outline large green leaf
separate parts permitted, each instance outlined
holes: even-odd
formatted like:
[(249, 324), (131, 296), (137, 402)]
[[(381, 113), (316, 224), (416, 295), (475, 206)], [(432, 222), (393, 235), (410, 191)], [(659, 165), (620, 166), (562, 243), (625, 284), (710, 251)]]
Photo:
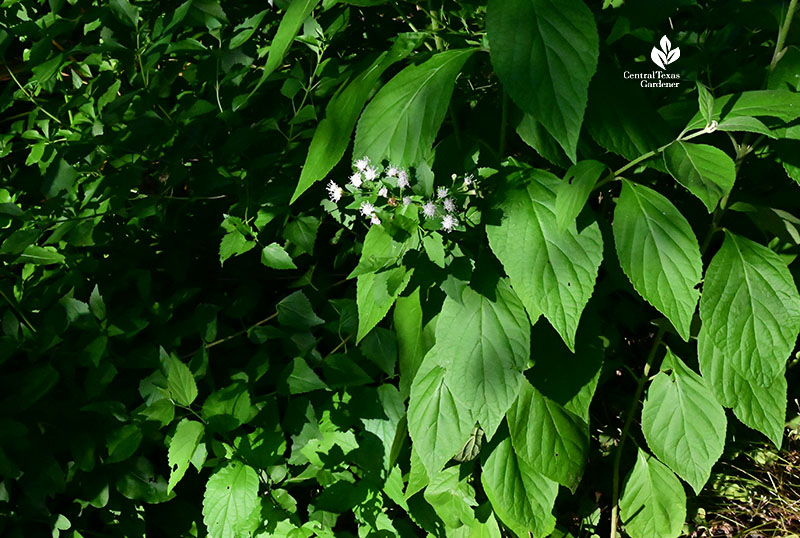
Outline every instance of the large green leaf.
[(587, 456), (589, 444), (588, 426), (580, 418), (553, 401), (545, 397), (535, 388), (528, 383), (524, 383), (517, 400), (508, 412), (508, 424), (514, 447), (519, 457), (533, 470), (574, 490), (581, 479)]
[(465, 407), (455, 399), (452, 389), (446, 382), (446, 369), (439, 365), (438, 354), (440, 349), (435, 345), (428, 353), (415, 378), (411, 387), (408, 411), (408, 429), (416, 451), (430, 475), (435, 475), (462, 447), (470, 436), (476, 421), (469, 407)]
[(724, 152), (713, 146), (676, 141), (668, 146), (664, 151), (664, 161), (667, 169), (674, 178), (702, 201), (708, 210), (712, 212), (723, 197), (728, 195), (733, 186), (736, 174), (734, 161)]
[(621, 519), (627, 533), (633, 538), (674, 538), (680, 535), (686, 515), (686, 498), (683, 487), (677, 477), (662, 463), (640, 449), (638, 452), (636, 464), (626, 480), (619, 503)]
[(170, 467), (170, 475), (167, 490), (168, 495), (181, 479), (188, 468), (191, 459), (195, 452), (204, 432), (204, 427), (202, 423), (184, 418), (177, 426), (169, 446), (168, 453), (168, 463)]
[(359, 120), (354, 145), (354, 155), (358, 158), (366, 156), (376, 163), (386, 158), (396, 165), (406, 167), (416, 166), (430, 157), (434, 141), (448, 108), (456, 77), (467, 60), (476, 49), (462, 49), (440, 52), (422, 64), (407, 67), (390, 80), (377, 94), (365, 109)]
[(400, 372), (399, 388), (402, 398), (407, 399), (411, 384), (420, 365), (426, 353), (433, 344), (433, 332), (430, 326), (423, 326), (423, 314), (419, 288), (416, 288), (409, 296), (397, 298), (393, 314), (394, 328), (397, 334), (398, 350), (398, 364)]
[(454, 530), (466, 525), (471, 526), (476, 518), (472, 507), (477, 505), (474, 489), (469, 482), (469, 477), (462, 477), (458, 467), (450, 467), (437, 473), (431, 480), (424, 493), (424, 497), (431, 505), (449, 530)]
[(702, 329), (698, 338), (698, 354), (701, 373), (716, 396), (723, 405), (733, 408), (734, 413), (744, 424), (765, 434), (779, 448), (781, 447), (787, 407), (787, 382), (782, 372), (765, 387), (753, 379), (738, 372), (722, 351), (715, 346), (712, 339), (707, 337)]
[(703, 379), (668, 350), (659, 374), (651, 382), (642, 410), (642, 431), (652, 452), (676, 473), (690, 484), (698, 495), (709, 477), (712, 466), (721, 456), (724, 446), (727, 421), (724, 409), (709, 390)]
[(539, 121), (564, 149), (568, 157), (575, 163), (577, 143), (587, 102), (589, 84), (597, 66), (599, 39), (595, 21), (591, 10), (580, 0), (489, 0), (486, 25), (492, 64), (499, 78), (515, 103)]
[(561, 180), (542, 170), (526, 170), (511, 174), (508, 179), (511, 184), (519, 182), (528, 186), (524, 189), (517, 188), (508, 192), (500, 204), (503, 219), (497, 224), (487, 225), (487, 233), (492, 250), (502, 263), (513, 287), (525, 306), (532, 321), (542, 312), (556, 329), (573, 352), (575, 334), (581, 314), (592, 293), (603, 252), (602, 238), (597, 222), (587, 226), (579, 233), (574, 222), (565, 230), (558, 225), (555, 212), (556, 194)]
[(535, 538), (549, 536), (555, 526), (555, 519), (551, 513), (558, 490), (558, 484), (536, 472), (515, 451), (507, 432), (501, 432), (505, 435), (495, 445), (482, 467), (481, 482), (495, 512), (500, 520), (519, 537), (527, 537), (531, 535)]
[(237, 461), (231, 461), (216, 471), (208, 480), (203, 500), (203, 520), (208, 530), (209, 538), (248, 538), (258, 525), (260, 503), (258, 495), (259, 479), (254, 469)]
[(264, 69), (259, 80), (249, 95), (234, 101), (234, 110), (244, 105), (247, 99), (255, 93), (268, 78), (281, 64), (288, 50), (304, 23), (315, 7), (319, 4), (320, 0), (292, 0), (282, 18), (276, 34), (271, 41)]
[(673, 324), (683, 339), (689, 341), (690, 327), (700, 293), (696, 288), (702, 276), (702, 260), (697, 240), (689, 223), (672, 203), (659, 193), (644, 186), (623, 180), (622, 190), (615, 209), (613, 229), (617, 254), (623, 270), (642, 297), (664, 314)]
[[(719, 350), (728, 366), (744, 377), (764, 387), (769, 386), (778, 375), (782, 375), (787, 358), (794, 347), (800, 328), (800, 297), (791, 274), (780, 256), (757, 243), (731, 233), (726, 233), (725, 240), (706, 270), (703, 293), (700, 302), (700, 316), (703, 323), (698, 338), (701, 357), (708, 364), (711, 358), (702, 356), (709, 344)], [(730, 398), (722, 398), (722, 402), (729, 406)]]
[(530, 352), (530, 325), (523, 306), (518, 297), (505, 281), (501, 280), (494, 291), (495, 298), (490, 298), (478, 293), (468, 286), (463, 289), (459, 301), (446, 297), (436, 328), (436, 357), (447, 370), (445, 381), (459, 404), (470, 409), (474, 418), (478, 420), (489, 438), (493, 435), (507, 411), (515, 400), (524, 380), (523, 372), (528, 363)]
[(332, 98), (326, 108), (326, 116), (318, 125), (311, 142), (298, 184), (292, 197), (292, 203), (314, 183), (324, 178), (342, 157), (346, 150), (357, 119), (377, 82), (386, 69), (409, 54), (413, 47), (414, 41), (400, 36), (391, 49), (383, 53), (365, 70), (348, 83), (346, 87)]

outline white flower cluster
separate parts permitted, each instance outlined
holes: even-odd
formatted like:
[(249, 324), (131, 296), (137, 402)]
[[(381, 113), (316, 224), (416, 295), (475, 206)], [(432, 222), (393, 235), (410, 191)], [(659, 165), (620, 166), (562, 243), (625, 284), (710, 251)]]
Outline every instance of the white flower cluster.
[[(391, 164), (381, 172), (378, 167), (373, 165), (368, 157), (362, 157), (353, 163), (353, 171), (349, 178), (347, 189), (355, 195), (357, 204), (359, 198), (369, 198), (369, 200), (362, 200), (358, 208), (360, 215), (369, 220), (371, 224), (380, 224), (379, 210), (383, 209), (375, 205), (383, 198), (386, 202), (384, 207), (398, 207), (400, 200), (404, 207), (415, 203), (414, 193), (410, 191), (411, 185), (408, 171)], [(436, 198), (417, 202), (427, 220), (441, 217), (441, 230), (449, 233), (459, 226), (456, 201), (453, 197), (454, 191), (444, 186), (439, 186), (436, 190)], [(331, 202), (338, 203), (342, 198), (345, 190), (332, 180), (327, 184), (327, 191)], [(463, 179), (463, 189), (455, 189), (461, 192), (468, 191), (475, 180), (471, 174)]]

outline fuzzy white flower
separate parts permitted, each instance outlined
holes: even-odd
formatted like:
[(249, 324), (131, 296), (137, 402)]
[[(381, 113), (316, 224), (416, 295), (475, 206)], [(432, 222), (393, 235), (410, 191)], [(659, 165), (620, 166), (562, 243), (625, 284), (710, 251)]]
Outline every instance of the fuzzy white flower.
[(362, 201), (360, 208), (360, 212), (363, 216), (367, 217), (371, 217), (375, 216), (375, 207), (370, 203), (366, 201)]
[(464, 185), (465, 187), (469, 187), (474, 181), (474, 177), (471, 173), (470, 175), (465, 176), (464, 181)]
[(398, 168), (394, 166), (390, 166), (386, 171), (386, 175), (390, 177), (397, 177), (400, 172)]
[(398, 172), (398, 177), (397, 181), (398, 187), (402, 189), (410, 186), (409, 178), (407, 172), (403, 170)]
[(354, 165), (358, 170), (363, 171), (368, 167), (370, 162), (368, 157), (365, 156), (355, 162)]
[(378, 172), (376, 168), (372, 167), (367, 167), (364, 171), (364, 177), (366, 181), (371, 181), (375, 180), (378, 174)]
[(406, 206), (410, 205), (412, 201), (410, 197), (406, 196), (407, 197), (403, 197), (402, 201), (404, 205), (405, 206)]
[(330, 199), (334, 202), (338, 202), (341, 198), (343, 193), (342, 188), (338, 186), (335, 182), (331, 181), (330, 180), (326, 188), (328, 192)]
[(443, 206), (447, 212), (454, 212), (456, 208), (455, 209), (455, 204), (453, 200), (450, 198), (445, 198), (443, 201)]
[(370, 219), (370, 223), (374, 225), (379, 224), (381, 224), (381, 220), (375, 215), (373, 214)]
[(454, 228), (458, 226), (458, 220), (454, 216), (447, 214), (442, 220), (442, 229), (446, 232), (451, 232)]
[(378, 193), (379, 196), (386, 198), (388, 198), (388, 191), (387, 187), (383, 186), (385, 187), (381, 187)]
[(438, 187), (437, 190), (437, 198), (440, 199), (446, 198), (448, 195), (448, 191), (446, 187)]
[(433, 201), (429, 201), (423, 205), (423, 213), (425, 217), (429, 218), (433, 218), (436, 213), (436, 206)]
[(349, 179), (351, 184), (356, 188), (360, 188), (362, 184), (362, 177), (361, 173), (357, 172), (355, 172), (355, 173), (351, 175)]

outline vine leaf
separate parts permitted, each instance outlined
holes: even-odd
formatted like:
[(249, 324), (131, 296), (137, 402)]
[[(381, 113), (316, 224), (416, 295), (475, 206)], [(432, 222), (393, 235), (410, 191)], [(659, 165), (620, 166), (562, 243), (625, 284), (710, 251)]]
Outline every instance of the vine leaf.
[(710, 475), (711, 468), (723, 452), (727, 420), (723, 407), (709, 391), (703, 379), (688, 367), (676, 356), (668, 350), (660, 371), (651, 382), (642, 410), (642, 431), (652, 452), (676, 473), (690, 484), (696, 493), (700, 492)]
[(175, 357), (170, 355), (167, 360), (167, 387), (172, 399), (181, 406), (188, 406), (194, 401), (197, 396), (198, 392), (197, 386), (191, 371), (188, 366)]
[(558, 484), (536, 472), (516, 453), (507, 432), (498, 432), (494, 446), (482, 466), (481, 481), (487, 496), (498, 518), (518, 536), (529, 536), (529, 532), (534, 538), (542, 538), (550, 535), (555, 526), (555, 519), (551, 513), (558, 491)]
[(203, 520), (208, 530), (209, 538), (243, 538), (250, 535), (257, 528), (260, 505), (258, 494), (259, 481), (255, 470), (247, 465), (236, 461), (231, 461), (216, 471), (208, 480), (203, 500)]
[(438, 53), (422, 64), (407, 67), (391, 79), (376, 95), (364, 110), (358, 123), (354, 145), (354, 155), (360, 158), (366, 156), (376, 163), (386, 158), (397, 166), (410, 167), (428, 160), (437, 133), (447, 111), (456, 78), (465, 63), (476, 49), (460, 49)]
[(677, 477), (663, 464), (639, 448), (635, 466), (627, 478), (619, 503), (621, 519), (627, 533), (633, 538), (674, 538), (680, 534), (686, 515), (686, 498), (683, 487)]
[(769, 386), (776, 377), (783, 374), (787, 358), (794, 347), (800, 328), (800, 297), (790, 272), (780, 256), (757, 243), (728, 232), (721, 247), (710, 263), (706, 273), (703, 293), (700, 303), (700, 316), (703, 323), (699, 336), (701, 350), (705, 348), (706, 341), (720, 351), (731, 368), (743, 376), (764, 387)]
[(486, 26), (490, 47), (491, 62), (499, 78), (515, 103), (535, 118), (558, 142), (572, 161), (576, 162), (577, 144), (587, 102), (589, 83), (597, 68), (599, 41), (594, 15), (582, 0), (491, 0), (488, 5)]
[(507, 414), (509, 428), (513, 445), (519, 457), (534, 471), (575, 491), (582, 475), (589, 447), (588, 427), (581, 418), (568, 411), (555, 402), (545, 397), (535, 388), (526, 382), (523, 386), (518, 398)]
[(572, 352), (575, 348), (575, 334), (581, 314), (592, 293), (603, 253), (603, 245), (599, 226), (595, 221), (579, 233), (574, 223), (564, 230), (557, 223), (555, 210), (556, 196), (561, 180), (543, 170), (526, 170), (511, 174), (507, 180), (511, 183), (519, 182), (526, 185), (525, 189), (516, 188), (508, 192), (500, 206), (503, 215), (500, 224), (487, 225), (487, 233), (492, 250), (503, 265), (513, 287), (525, 306), (533, 322), (541, 311), (559, 333)]
[(613, 228), (616, 250), (622, 268), (639, 294), (668, 318), (684, 340), (689, 341), (690, 327), (700, 294), (696, 287), (702, 277), (702, 260), (697, 240), (688, 221), (668, 199), (657, 192), (644, 186), (623, 180), (621, 193), (615, 209)]
[(199, 443), (204, 433), (204, 427), (202, 423), (184, 418), (178, 424), (169, 446), (168, 453), (168, 462), (170, 469), (170, 475), (166, 494), (170, 494), (174, 488), (184, 475)]
[(703, 202), (709, 213), (713, 211), (721, 199), (729, 194), (733, 186), (736, 174), (734, 161), (723, 151), (713, 146), (676, 141), (669, 145), (664, 151), (663, 155), (666, 168), (675, 179)]

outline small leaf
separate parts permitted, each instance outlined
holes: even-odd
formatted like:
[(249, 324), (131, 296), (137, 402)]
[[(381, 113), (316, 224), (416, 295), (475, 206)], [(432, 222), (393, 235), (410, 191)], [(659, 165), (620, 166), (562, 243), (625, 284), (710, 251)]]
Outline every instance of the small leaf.
[(668, 350), (659, 374), (651, 382), (642, 410), (642, 431), (652, 452), (692, 486), (698, 495), (710, 476), (711, 468), (721, 455), (724, 447), (727, 421), (724, 409), (709, 390), (703, 379)]
[(273, 242), (263, 248), (261, 259), (262, 264), (275, 269), (295, 269), (297, 268), (293, 261), (286, 251), (277, 243)]
[(710, 125), (713, 119), (714, 103), (714, 98), (705, 86), (701, 82), (696, 82), (698, 93), (698, 103), (700, 114), (706, 122), (706, 125)]
[(567, 172), (563, 181), (557, 189), (556, 194), (555, 212), (558, 225), (563, 228), (567, 228), (577, 217), (583, 208), (598, 179), (606, 168), (604, 164), (594, 160), (583, 160), (572, 166)]
[(289, 394), (300, 394), (320, 389), (327, 389), (327, 386), (308, 365), (304, 359), (297, 356), (287, 368), (287, 377), (286, 381), (289, 389)]
[(668, 171), (674, 178), (702, 201), (710, 214), (714, 210), (721, 199), (729, 194), (733, 186), (736, 174), (734, 161), (723, 151), (713, 146), (676, 141), (668, 146), (664, 151), (664, 161)]
[(667, 467), (639, 448), (635, 466), (626, 479), (619, 503), (621, 519), (627, 533), (633, 538), (674, 538), (680, 535), (686, 516), (686, 498), (683, 487), (678, 479)]
[(34, 245), (28, 245), (14, 263), (19, 263), (39, 265), (64, 264), (66, 258), (52, 246), (42, 247)]
[(279, 302), (277, 306), (278, 320), (280, 324), (290, 327), (305, 330), (324, 323), (324, 320), (318, 317), (314, 312), (311, 303), (302, 291), (296, 291)]
[(139, 8), (135, 7), (127, 0), (110, 0), (110, 6), (115, 15), (123, 22), (134, 28), (138, 28), (139, 14)]
[(168, 464), (170, 468), (170, 475), (167, 490), (167, 495), (171, 492), (184, 475), (204, 433), (204, 427), (202, 423), (184, 418), (178, 424), (169, 446), (168, 453)]
[(254, 469), (237, 461), (231, 461), (220, 468), (210, 477), (207, 483), (203, 500), (203, 519), (208, 531), (209, 538), (242, 538), (250, 535), (258, 527), (260, 502), (258, 497), (259, 479)]
[(168, 389), (172, 399), (180, 405), (187, 407), (194, 401), (198, 393), (197, 386), (191, 371), (188, 366), (175, 357), (170, 355), (167, 361), (167, 381)]
[(106, 307), (103, 299), (100, 293), (97, 285), (95, 285), (89, 299), (89, 306), (92, 313), (98, 320), (102, 320), (106, 318), (107, 314)]

